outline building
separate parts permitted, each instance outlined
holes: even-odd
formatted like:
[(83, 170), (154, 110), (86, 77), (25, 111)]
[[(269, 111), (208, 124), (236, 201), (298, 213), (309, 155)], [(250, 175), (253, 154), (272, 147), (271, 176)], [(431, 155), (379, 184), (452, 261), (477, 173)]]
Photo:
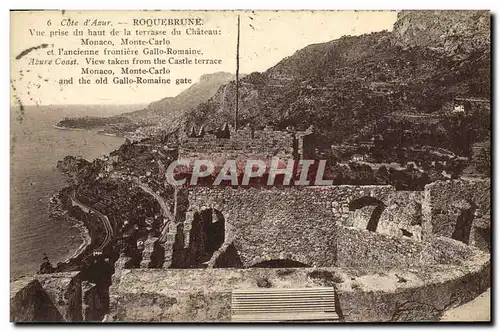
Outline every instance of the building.
[(356, 162), (360, 162), (364, 161), (364, 156), (360, 154), (355, 154), (351, 157), (351, 161)]
[(480, 112), (482, 113), (487, 112), (489, 113), (491, 109), (490, 101), (489, 99), (475, 98), (463, 98), (459, 97), (454, 99), (453, 104), (453, 113), (461, 113), (470, 114), (476, 112)]
[(465, 109), (464, 105), (456, 105), (453, 110), (453, 113), (465, 113)]
[(203, 127), (197, 131), (193, 126), (188, 135), (181, 140), (178, 153), (178, 159), (193, 161), (198, 160), (209, 160), (213, 162), (216, 168), (221, 168), (227, 160), (235, 160), (238, 166), (238, 171), (242, 170), (240, 166), (244, 166), (247, 160), (262, 160), (269, 167), (273, 158), (278, 158), (283, 161), (306, 159), (315, 159), (315, 138), (312, 126), (305, 131), (297, 131), (290, 128), (286, 131), (278, 131), (269, 126), (261, 130), (255, 130), (249, 126), (236, 130), (226, 124), (221, 128), (208, 133)]

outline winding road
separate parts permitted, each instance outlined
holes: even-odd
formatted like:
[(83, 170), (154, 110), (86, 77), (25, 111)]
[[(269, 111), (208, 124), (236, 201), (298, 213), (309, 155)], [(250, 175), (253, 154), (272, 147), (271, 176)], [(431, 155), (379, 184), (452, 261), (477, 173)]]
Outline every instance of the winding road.
[(160, 206), (164, 217), (170, 221), (165, 224), (161, 231), (161, 235), (160, 242), (165, 242), (168, 231), (168, 225), (174, 221), (174, 217), (170, 210), (170, 209), (166, 202), (164, 198), (159, 195), (151, 188), (147, 185), (143, 183), (137, 178), (133, 177), (133, 182), (144, 191), (149, 194), (153, 196)]
[[(83, 203), (76, 198), (76, 191), (72, 191), (69, 196), (72, 202), (73, 206), (77, 206), (87, 213), (91, 212), (99, 217), (102, 223), (105, 234), (104, 241), (93, 251), (101, 251), (110, 243), (114, 236), (114, 231), (110, 221), (108, 217), (101, 212), (90, 206)], [(139, 179), (134, 178), (133, 181), (134, 183), (147, 193), (153, 196), (159, 204), (161, 208), (163, 216), (170, 221), (174, 220), (173, 216), (168, 205), (162, 197), (156, 193), (150, 187), (145, 184), (140, 182)], [(166, 232), (168, 232), (168, 223), (162, 230), (162, 238), (164, 239), (166, 236)]]
[(102, 213), (94, 208), (83, 203), (79, 201), (76, 197), (75, 191), (72, 191), (69, 196), (71, 200), (73, 205), (79, 207), (85, 212), (89, 213), (89, 211), (93, 213), (98, 216), (102, 223), (105, 231), (105, 236), (104, 241), (93, 251), (102, 251), (109, 243), (113, 239), (114, 233), (113, 229), (109, 220), (107, 216)]

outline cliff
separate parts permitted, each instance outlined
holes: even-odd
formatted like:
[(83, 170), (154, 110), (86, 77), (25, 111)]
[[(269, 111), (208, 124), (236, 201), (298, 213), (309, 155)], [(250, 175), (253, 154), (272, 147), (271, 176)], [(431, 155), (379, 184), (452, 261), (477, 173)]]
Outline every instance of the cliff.
[[(241, 125), (251, 124), (257, 128), (271, 123), (281, 129), (291, 125), (303, 130), (311, 125), (315, 126), (325, 145), (345, 141), (365, 127), (377, 121), (385, 115), (410, 111), (418, 113), (437, 113), (443, 104), (458, 96), (474, 96), (489, 98), (490, 90), (489, 12), (473, 11), (447, 11), (438, 13), (417, 11), (400, 13), (393, 32), (384, 31), (358, 36), (346, 36), (329, 42), (310, 45), (281, 61), (275, 66), (262, 73), (252, 73), (241, 80), (239, 107), (239, 121)], [(185, 122), (196, 125), (220, 126), (225, 122), (233, 123), (235, 103), (235, 83), (231, 82), (219, 88), (214, 96), (186, 114)]]
[(474, 52), (483, 51), (488, 52), (490, 47), (490, 17), (488, 11), (403, 11), (398, 14), (398, 19), (394, 26), (393, 32), (397, 43), (405, 47), (417, 46), (424, 47), (429, 47), (440, 51), (446, 53), (459, 56), (466, 56)]

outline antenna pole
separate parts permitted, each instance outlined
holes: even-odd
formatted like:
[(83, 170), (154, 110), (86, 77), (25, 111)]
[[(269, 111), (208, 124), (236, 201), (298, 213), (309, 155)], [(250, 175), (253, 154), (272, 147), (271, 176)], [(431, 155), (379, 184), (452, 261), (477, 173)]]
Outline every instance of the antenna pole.
[(238, 128), (238, 117), (239, 97), (239, 54), (240, 34), (240, 15), (238, 15), (237, 26), (237, 40), (236, 61), (236, 94), (235, 111), (234, 126), (236, 131)]

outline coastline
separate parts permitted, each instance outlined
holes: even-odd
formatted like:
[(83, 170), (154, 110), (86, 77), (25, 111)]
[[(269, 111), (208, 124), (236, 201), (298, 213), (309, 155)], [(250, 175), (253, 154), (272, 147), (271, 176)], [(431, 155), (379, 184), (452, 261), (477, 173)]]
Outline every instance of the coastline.
[(117, 133), (112, 133), (106, 132), (102, 130), (97, 131), (98, 134), (106, 136), (117, 137), (127, 138), (131, 140), (140, 140), (148, 137), (146, 136), (138, 136), (133, 133), (129, 132)]
[(79, 131), (83, 131), (88, 129), (80, 128), (75, 128), (60, 126), (56, 125), (52, 125), (52, 127), (60, 130), (66, 130)]
[(64, 218), (65, 222), (69, 223), (71, 227), (77, 228), (79, 232), (81, 240), (81, 243), (77, 249), (75, 249), (73, 253), (70, 253), (63, 259), (53, 263), (57, 264), (62, 263), (67, 264), (71, 260), (76, 258), (86, 250), (92, 241), (89, 230), (83, 221), (80, 220), (69, 215), (68, 211), (64, 208), (61, 201), (59, 197), (60, 192), (53, 194), (49, 200), (50, 218)]
[(61, 262), (65, 263), (69, 263), (71, 260), (76, 258), (84, 252), (88, 247), (91, 243), (91, 239), (88, 228), (86, 227), (85, 223), (75, 218), (66, 215), (66, 221), (79, 230), (82, 242), (78, 248), (70, 255)]
[(100, 135), (112, 137), (118, 137), (127, 138), (131, 140), (140, 140), (145, 138), (148, 136), (137, 136), (130, 132), (118, 133), (111, 133), (107, 132), (102, 129), (98, 128), (88, 128), (90, 129), (82, 128), (76, 128), (60, 126), (56, 125), (52, 125), (52, 127), (59, 130), (76, 131), (88, 131), (96, 133)]
[[(64, 194), (63, 190), (53, 194), (49, 199), (49, 214), (51, 218), (64, 218), (65, 222), (70, 224), (71, 227), (77, 228), (81, 239), (81, 242), (78, 248), (54, 262), (54, 266), (70, 264), (86, 251), (92, 243), (92, 238), (90, 234), (90, 230), (87, 226), (86, 223), (70, 215), (68, 210), (63, 205), (60, 195)], [(128, 138), (134, 140), (144, 138), (133, 135), (133, 133), (110, 133), (106, 132), (102, 129), (96, 129), (74, 128), (55, 125), (52, 125), (52, 127), (59, 130), (78, 131), (89, 131), (103, 136)]]
[(114, 133), (110, 133), (102, 131), (98, 131), (98, 134), (106, 136), (117, 137), (125, 137), (122, 135)]
[(100, 136), (94, 131), (70, 127), (58, 122), (65, 116), (83, 115), (87, 112), (100, 113), (100, 106), (93, 109), (86, 107), (72, 109), (73, 106), (66, 108), (46, 106), (34, 107), (28, 106), (24, 122), (12, 121), (11, 126), (11, 134), (17, 138), (12, 144), (10, 182), (11, 180), (10, 201), (10, 223), (16, 227), (10, 227), (10, 278), (33, 275), (39, 270), (42, 257), (42, 253), (46, 253), (54, 266), (80, 254), (77, 259), (70, 260), (74, 263), (79, 262), (91, 250), (93, 241), (89, 244), (88, 234), (94, 238), (92, 224), (87, 232), (88, 223), (84, 217), (77, 217), (81, 222), (69, 219), (65, 215), (51, 216), (48, 208), (49, 198), (67, 186), (68, 177), (57, 169), (57, 162), (64, 159), (67, 155), (76, 155), (91, 161), (113, 151), (121, 146), (126, 139)]

